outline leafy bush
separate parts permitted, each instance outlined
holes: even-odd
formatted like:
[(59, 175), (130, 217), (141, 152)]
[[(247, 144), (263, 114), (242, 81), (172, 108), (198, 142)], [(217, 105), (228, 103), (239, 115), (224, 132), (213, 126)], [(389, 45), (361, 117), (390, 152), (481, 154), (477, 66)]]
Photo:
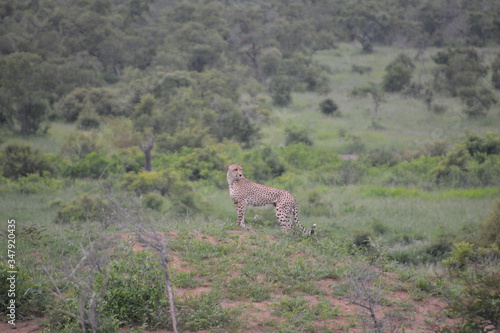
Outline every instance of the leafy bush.
[(188, 298), (179, 303), (180, 307), (179, 316), (180, 327), (184, 330), (189, 331), (196, 331), (213, 328), (222, 328), (226, 327), (232, 323), (234, 323), (235, 311), (225, 309), (221, 306), (220, 301), (221, 295), (212, 290), (211, 292), (200, 295), (202, 296)]
[(154, 193), (149, 193), (145, 195), (142, 201), (142, 206), (156, 211), (160, 211), (164, 203), (164, 200), (162, 196), (158, 194), (153, 192)]
[(12, 275), (7, 272), (11, 270), (6, 264), (2, 263), (0, 266), (0, 278), (2, 282), (0, 285), (0, 294), (3, 295), (0, 301), (0, 314), (7, 316), (7, 319), (10, 311), (7, 307), (9, 305), (10, 299), (15, 299), (16, 303), (15, 315), (15, 319), (20, 320), (34, 316), (41, 316), (45, 313), (47, 305), (50, 301), (51, 297), (49, 292), (41, 283), (33, 281), (33, 280), (23, 268), (18, 268), (16, 276), (15, 297), (10, 298), (8, 297), (11, 286), (10, 280), (7, 279)]
[[(92, 152), (81, 159), (75, 160), (73, 162), (64, 172), (66, 176), (73, 178), (87, 178), (98, 179), (102, 177), (107, 177), (110, 171), (116, 171), (117, 166), (111, 164), (111, 160), (107, 157), (103, 155), (96, 152)], [(110, 167), (113, 170), (109, 170)]]
[(43, 155), (37, 150), (33, 150), (31, 146), (22, 144), (12, 143), (6, 145), (0, 157), (0, 165), (3, 176), (12, 179), (17, 179), (20, 177), (24, 177), (35, 173), (42, 176), (45, 171), (50, 171), (51, 167)]
[(387, 92), (398, 92), (404, 90), (410, 83), (412, 74), (415, 68), (415, 66), (412, 61), (407, 55), (402, 53), (397, 56), (386, 68), (386, 73), (383, 80), (383, 89)]
[(438, 90), (446, 91), (453, 96), (457, 96), (461, 88), (473, 88), (478, 86), (479, 80), (487, 74), (488, 68), (483, 63), (483, 59), (474, 48), (460, 48), (458, 49), (450, 49), (446, 51), (441, 51), (432, 57), (434, 61), (438, 66), (434, 76), (434, 84)]
[(77, 198), (63, 206), (57, 213), (55, 220), (56, 223), (85, 222), (89, 220), (105, 222), (108, 216), (109, 208), (108, 204), (104, 200), (84, 194), (82, 197)]
[(313, 144), (313, 142), (307, 129), (294, 127), (287, 127), (285, 130), (285, 145), (288, 146), (297, 144), (301, 143), (310, 146), (314, 145)]
[(493, 85), (495, 89), (500, 89), (500, 53), (499, 53), (494, 60), (491, 65), (492, 73), (492, 79)]
[(292, 90), (292, 86), (289, 82), (289, 80), (287, 77), (277, 76), (274, 77), (269, 86), (269, 90), (272, 97), (273, 103), (278, 106), (283, 106), (283, 107), (288, 105), (292, 102), (292, 98), (291, 94)]
[(89, 154), (94, 152), (98, 153), (101, 149), (101, 143), (97, 134), (98, 133), (82, 132), (73, 132), (66, 137), (66, 139), (61, 148), (61, 152), (62, 154), (71, 158), (75, 157), (79, 159), (83, 158)]
[(103, 314), (107, 317), (113, 317), (119, 320), (122, 325), (139, 326), (146, 325), (152, 328), (163, 328), (171, 326), (170, 320), (165, 313), (165, 310), (168, 306), (168, 301), (165, 290), (164, 279), (163, 272), (157, 260), (156, 261), (148, 251), (140, 251), (117, 260), (110, 263), (110, 275), (107, 285), (107, 290), (104, 296), (104, 303)]
[(478, 240), (480, 244), (487, 246), (492, 244), (496, 244), (496, 246), (500, 247), (500, 201), (495, 202), (488, 216), (479, 226), (479, 231)]
[(487, 88), (483, 87), (465, 87), (458, 90), (458, 95), (465, 106), (464, 113), (470, 118), (485, 117), (491, 106), (498, 102), (492, 91)]
[(487, 268), (492, 258), (498, 258), (500, 255), (500, 248), (495, 244), (486, 248), (479, 248), (468, 242), (461, 242), (454, 245), (449, 257), (442, 262), (449, 270), (450, 277), (460, 284), (461, 290), (450, 295), (449, 306), (450, 312), (462, 320), (462, 327), (458, 332), (491, 332), (500, 328), (500, 272)]
[(328, 98), (328, 99), (323, 100), (319, 105), (321, 111), (324, 115), (333, 116), (341, 116), (341, 114), (339, 110), (338, 111), (338, 106), (332, 99)]
[(184, 190), (186, 185), (182, 183), (178, 174), (165, 170), (163, 171), (157, 171), (134, 173), (127, 173), (125, 176), (123, 185), (127, 190), (132, 191), (139, 195), (145, 194), (151, 192), (158, 192), (162, 195), (175, 194), (180, 194)]

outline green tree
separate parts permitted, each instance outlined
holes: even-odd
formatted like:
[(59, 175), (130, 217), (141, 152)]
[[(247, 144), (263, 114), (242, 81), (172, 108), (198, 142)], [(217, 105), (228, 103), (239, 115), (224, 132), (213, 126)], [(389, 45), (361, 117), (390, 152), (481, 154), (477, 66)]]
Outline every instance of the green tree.
[(492, 80), (494, 88), (498, 90), (500, 89), (500, 53), (499, 53), (494, 60), (491, 65), (492, 73)]
[(387, 92), (398, 92), (403, 90), (410, 84), (413, 71), (414, 71), (415, 67), (410, 57), (403, 53), (400, 53), (386, 68), (386, 73), (384, 77), (382, 85), (384, 90)]
[(473, 48), (462, 48), (458, 49), (450, 49), (446, 51), (440, 51), (432, 58), (438, 66), (434, 74), (434, 84), (438, 90), (447, 92), (453, 96), (457, 96), (460, 89), (474, 87), (478, 86), (480, 79), (486, 76), (488, 69), (480, 55)]
[(0, 156), (0, 166), (4, 177), (16, 179), (20, 177), (24, 177), (30, 174), (38, 174), (42, 176), (44, 171), (50, 171), (50, 166), (42, 154), (37, 150), (33, 150), (31, 146), (28, 145), (11, 143), (5, 146), (1, 155)]
[(19, 52), (10, 54), (0, 59), (0, 97), (2, 101), (0, 108), (0, 114), (11, 127), (14, 130), (24, 135), (32, 134), (36, 133), (42, 129), (42, 123), (46, 118), (48, 110), (48, 104), (46, 100), (47, 94), (44, 88), (44, 77), (40, 70), (40, 66), (42, 62), (41, 57), (35, 54)]
[(324, 100), (319, 104), (319, 107), (321, 111), (324, 115), (333, 116), (340, 116), (341, 114), (339, 110), (338, 109), (338, 105), (330, 98), (328, 98)]

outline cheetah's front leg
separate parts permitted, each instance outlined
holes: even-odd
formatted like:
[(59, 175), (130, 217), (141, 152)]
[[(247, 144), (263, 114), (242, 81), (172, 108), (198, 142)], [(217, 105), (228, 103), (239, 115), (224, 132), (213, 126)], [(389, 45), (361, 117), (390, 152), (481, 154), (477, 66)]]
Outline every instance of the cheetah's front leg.
[(237, 225), (243, 228), (245, 228), (244, 216), (245, 214), (246, 208), (246, 204), (241, 202), (236, 202), (235, 205), (236, 205), (237, 219)]

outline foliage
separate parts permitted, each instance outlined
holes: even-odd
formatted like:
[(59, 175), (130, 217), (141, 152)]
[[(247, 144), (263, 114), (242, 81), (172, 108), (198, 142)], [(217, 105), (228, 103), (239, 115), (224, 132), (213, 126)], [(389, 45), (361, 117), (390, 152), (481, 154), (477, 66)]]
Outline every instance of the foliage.
[(442, 262), (450, 269), (450, 274), (454, 277), (461, 283), (462, 289), (460, 293), (452, 294), (450, 299), (449, 306), (451, 313), (455, 315), (462, 320), (462, 331), (466, 332), (471, 331), (495, 332), (500, 326), (500, 290), (498, 287), (500, 284), (500, 273), (495, 270), (486, 269), (489, 260), (500, 257), (500, 250), (496, 244), (486, 248), (477, 248), (473, 244), (466, 242), (456, 243), (449, 257)]
[(110, 263), (110, 275), (107, 285), (107, 291), (104, 296), (104, 303), (103, 314), (108, 317), (113, 317), (118, 319), (122, 325), (142, 325), (146, 324), (150, 327), (155, 328), (170, 326), (169, 319), (165, 313), (165, 309), (168, 305), (165, 288), (163, 281), (163, 273), (158, 262), (153, 258), (151, 254), (145, 251), (140, 251)]
[(288, 78), (283, 76), (276, 76), (271, 82), (269, 86), (269, 90), (274, 104), (281, 107), (288, 106), (292, 101), (292, 95), (291, 97), (292, 87)]
[(3, 75), (0, 79), (0, 96), (3, 101), (0, 116), (2, 119), (10, 125), (10, 129), (25, 135), (38, 133), (42, 128), (41, 125), (47, 116), (48, 108), (46, 100), (49, 94), (45, 90), (45, 75), (48, 74), (43, 72), (42, 59), (38, 54), (26, 52), (17, 52), (6, 55), (0, 59), (0, 71)]
[(437, 89), (448, 93), (454, 96), (459, 95), (461, 90), (468, 91), (478, 89), (480, 85), (480, 79), (486, 76), (488, 69), (483, 60), (476, 50), (469, 48), (462, 48), (458, 49), (450, 49), (446, 51), (439, 51), (436, 55), (432, 57), (434, 61), (438, 66), (434, 75), (434, 83)]
[(308, 130), (304, 128), (294, 127), (287, 127), (285, 130), (285, 145), (288, 146), (298, 144), (304, 144), (308, 146), (312, 146), (313, 142), (311, 138)]
[(0, 165), (3, 176), (8, 178), (17, 179), (20, 177), (24, 177), (35, 173), (41, 176), (43, 175), (45, 171), (51, 171), (51, 167), (46, 159), (38, 150), (34, 150), (30, 145), (19, 144), (15, 143), (9, 143), (4, 148), (0, 157)]
[(186, 185), (182, 183), (178, 174), (165, 170), (163, 171), (157, 171), (133, 173), (129, 173), (125, 174), (123, 185), (127, 190), (132, 191), (139, 195), (151, 192), (157, 192), (163, 195), (176, 195), (186, 188)]
[(90, 178), (95, 179), (106, 178), (111, 171), (117, 171), (117, 165), (113, 165), (111, 160), (103, 154), (96, 152), (92, 152), (82, 158), (78, 159), (74, 159), (64, 172), (67, 177), (76, 178)]
[(404, 90), (410, 83), (412, 74), (415, 68), (415, 66), (412, 61), (410, 57), (403, 53), (401, 53), (385, 68), (386, 72), (382, 84), (384, 91), (389, 92), (398, 92)]
[(321, 111), (324, 115), (331, 116), (341, 116), (341, 112), (337, 109), (339, 109), (338, 105), (331, 99), (330, 98), (323, 100), (319, 105)]
[(487, 88), (468, 87), (466, 88), (462, 88), (458, 91), (458, 95), (465, 106), (464, 113), (470, 118), (477, 118), (486, 116), (487, 113), (491, 106), (498, 102), (494, 94)]
[(493, 61), (491, 65), (492, 73), (492, 82), (495, 89), (500, 89), (500, 52)]
[(66, 139), (61, 148), (61, 154), (68, 157), (81, 159), (90, 154), (91, 153), (99, 153), (102, 148), (102, 144), (99, 135), (95, 133), (91, 132), (75, 132), (68, 135)]
[(488, 184), (495, 184), (498, 182), (500, 169), (496, 166), (500, 157), (498, 154), (498, 136), (489, 133), (484, 137), (479, 137), (476, 135), (469, 135), (463, 143), (457, 145), (439, 162), (438, 166), (430, 172), (434, 175), (436, 183), (454, 186), (484, 186)]
[(79, 222), (94, 221), (105, 222), (109, 213), (109, 208), (107, 202), (99, 198), (91, 196), (85, 194), (73, 200), (62, 207), (57, 213), (55, 220), (56, 223), (63, 223)]
[[(35, 316), (42, 316), (46, 311), (48, 303), (50, 303), (50, 296), (46, 286), (32, 278), (26, 270), (21, 268), (17, 268), (17, 274), (15, 274), (15, 282), (7, 279), (13, 275), (8, 271), (11, 271), (6, 264), (2, 263), (0, 266), (0, 277), (2, 281), (0, 285), (0, 291), (4, 296), (0, 301), (1, 308), (0, 313), (5, 316), (11, 312), (8, 308), (10, 298), (11, 299), (15, 299), (15, 317), (16, 321), (26, 319)], [(7, 297), (13, 291), (8, 290), (15, 290), (15, 298)], [(11, 283), (15, 284), (15, 288), (11, 288)]]
[(489, 215), (487, 217), (479, 226), (478, 243), (487, 246), (491, 244), (496, 244), (496, 246), (500, 247), (500, 201), (496, 201), (491, 208)]
[(146, 194), (142, 200), (142, 206), (156, 211), (161, 211), (161, 209), (164, 203), (163, 197), (161, 195), (154, 192), (151, 192)]
[(195, 331), (212, 328), (221, 328), (226, 327), (230, 324), (234, 317), (235, 311), (224, 309), (220, 303), (220, 295), (214, 291), (203, 294), (198, 297), (190, 297), (181, 302), (181, 308), (179, 315), (182, 329), (191, 331)]

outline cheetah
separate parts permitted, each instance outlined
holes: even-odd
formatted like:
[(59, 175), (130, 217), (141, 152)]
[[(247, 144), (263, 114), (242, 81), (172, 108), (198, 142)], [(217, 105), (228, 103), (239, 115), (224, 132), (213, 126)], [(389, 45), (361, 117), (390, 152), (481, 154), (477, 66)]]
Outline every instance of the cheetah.
[(297, 226), (303, 233), (310, 234), (314, 234), (316, 226), (314, 223), (310, 231), (300, 224), (296, 199), (287, 191), (255, 183), (247, 179), (243, 175), (243, 168), (235, 163), (226, 167), (230, 196), (236, 206), (237, 216), (237, 225), (241, 227), (245, 227), (244, 218), (245, 211), (247, 206), (252, 206), (257, 207), (271, 205), (275, 205), (275, 212), (281, 226), (282, 232), (288, 232), (292, 230), (291, 214), (293, 213), (294, 220)]

